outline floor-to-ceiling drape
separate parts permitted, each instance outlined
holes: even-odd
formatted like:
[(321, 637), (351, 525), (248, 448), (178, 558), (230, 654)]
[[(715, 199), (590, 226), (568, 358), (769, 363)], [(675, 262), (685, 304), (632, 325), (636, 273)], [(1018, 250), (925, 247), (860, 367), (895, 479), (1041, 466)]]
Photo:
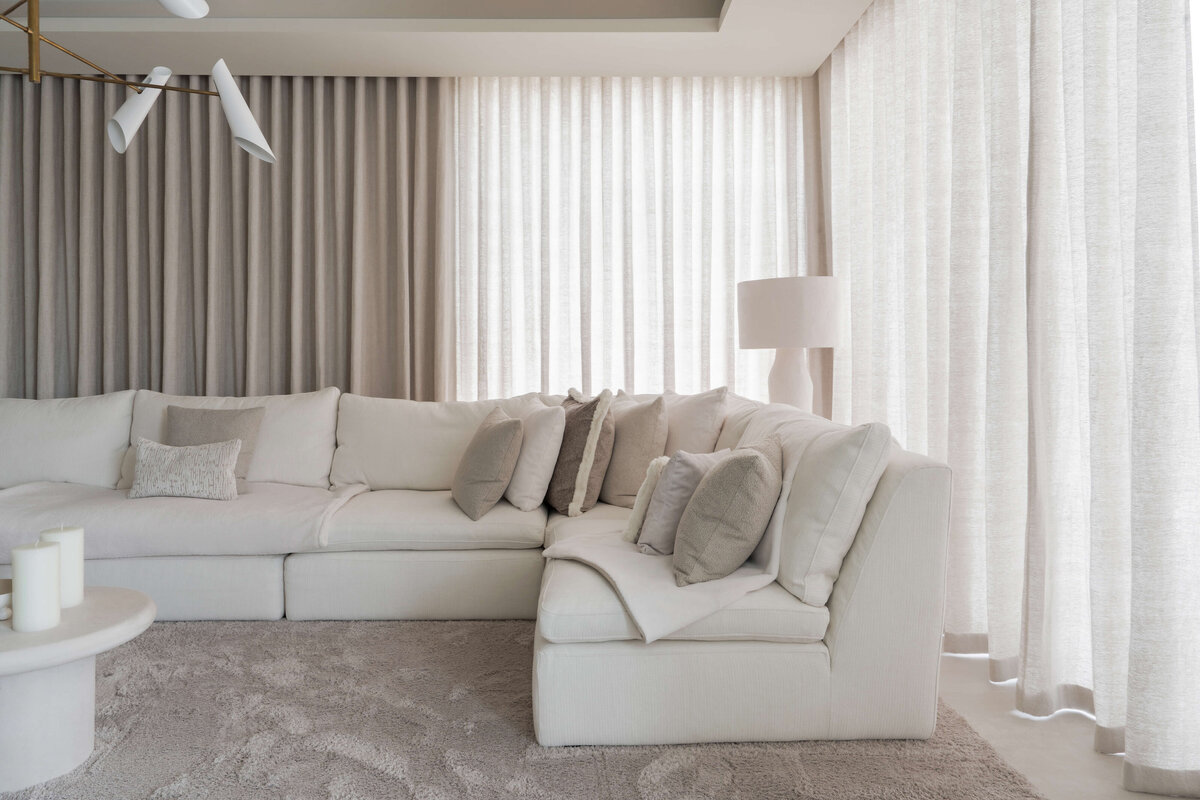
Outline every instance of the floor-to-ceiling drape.
[(470, 78), (457, 82), (459, 392), (462, 397), (493, 396), (538, 389), (562, 392), (567, 387), (694, 391), (722, 384), (755, 395), (765, 394), (770, 352), (737, 350), (735, 286), (742, 279), (802, 274), (823, 261), (819, 206), (805, 203), (820, 187), (815, 82), (792, 78)]
[[(0, 77), (0, 396), (39, 397), (85, 394), (135, 387), (190, 394), (252, 394), (307, 390), (326, 385), (370, 394), (431, 399), (454, 394), (452, 81), (435, 79), (266, 77), (241, 79), (243, 89), (280, 161), (271, 167), (236, 149), (216, 98), (164, 92), (125, 156), (117, 154), (106, 140), (105, 123), (126, 96), (123, 87), (47, 78), (37, 87), (20, 76)], [(190, 87), (207, 87), (208, 78), (175, 78)]]
[(885, 419), (905, 445), (945, 459), (956, 469), (947, 619), (947, 649), (989, 652), (993, 679), (1018, 679), (1018, 707), (1037, 716), (1072, 707), (1095, 713), (1098, 750), (1125, 753), (1125, 783), (1130, 789), (1200, 795), (1200, 392), (1195, 170), (1186, 0), (876, 0), (827, 63), (833, 272), (849, 282), (851, 307), (844, 346), (835, 351), (834, 408), (838, 420)]

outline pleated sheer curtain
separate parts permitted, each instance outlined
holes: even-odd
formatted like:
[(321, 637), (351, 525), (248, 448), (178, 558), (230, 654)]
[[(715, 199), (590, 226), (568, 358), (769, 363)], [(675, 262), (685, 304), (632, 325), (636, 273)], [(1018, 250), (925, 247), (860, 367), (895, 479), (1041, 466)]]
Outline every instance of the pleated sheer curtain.
[(1017, 679), (1019, 709), (1040, 716), (1068, 707), (1095, 713), (1097, 750), (1125, 753), (1125, 786), (1135, 790), (1200, 796), (1200, 367), (1198, 359), (1195, 154), (1186, 0), (876, 0), (827, 63), (833, 271), (849, 282), (851, 307), (844, 346), (835, 353), (834, 407), (837, 420), (886, 420), (904, 445), (949, 461), (956, 473), (945, 643), (950, 650), (988, 653), (994, 680)]
[(573, 385), (589, 393), (606, 387), (645, 391), (697, 391), (724, 384), (752, 395), (764, 395), (770, 351), (737, 351), (735, 283), (744, 279), (803, 274), (823, 262), (823, 222), (805, 198), (819, 192), (820, 172), (815, 81), (792, 78), (475, 78), (458, 80), (457, 116), (458, 200), (458, 384), (460, 398), (503, 396), (533, 390), (560, 392)]
[[(134, 387), (186, 394), (252, 394), (303, 391), (329, 385), (374, 395), (435, 399), (454, 395), (453, 246), (453, 83), (445, 79), (263, 77), (241, 79), (241, 87), (280, 159), (273, 167), (252, 159), (233, 146), (219, 103), (212, 98), (164, 93), (124, 157), (111, 150), (104, 124), (124, 99), (125, 88), (46, 77), (38, 88), (17, 75), (0, 77), (0, 262), (0, 396), (35, 397), (81, 395)], [(207, 87), (208, 78), (183, 78), (184, 85)]]

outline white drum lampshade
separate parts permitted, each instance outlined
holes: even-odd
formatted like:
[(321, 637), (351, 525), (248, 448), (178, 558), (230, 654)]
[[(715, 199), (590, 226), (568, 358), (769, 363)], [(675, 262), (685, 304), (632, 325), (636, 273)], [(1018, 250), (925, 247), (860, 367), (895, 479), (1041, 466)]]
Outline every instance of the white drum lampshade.
[(238, 145), (253, 156), (270, 164), (276, 163), (276, 158), (235, 81), (224, 60), (220, 58), (213, 67), (211, 75), (216, 86), (227, 121)]
[(744, 349), (776, 349), (776, 354), (769, 378), (770, 402), (787, 403), (811, 412), (813, 387), (807, 364), (807, 348), (836, 347), (840, 330), (841, 294), (839, 278), (830, 276), (799, 276), (746, 281), (738, 283), (739, 348)]
[[(132, 94), (122, 105), (107, 124), (107, 133), (111, 144), (118, 153), (124, 154), (161, 92), (158, 88), (145, 88), (139, 93)], [(168, 67), (156, 66), (143, 82), (163, 86), (173, 73)]]

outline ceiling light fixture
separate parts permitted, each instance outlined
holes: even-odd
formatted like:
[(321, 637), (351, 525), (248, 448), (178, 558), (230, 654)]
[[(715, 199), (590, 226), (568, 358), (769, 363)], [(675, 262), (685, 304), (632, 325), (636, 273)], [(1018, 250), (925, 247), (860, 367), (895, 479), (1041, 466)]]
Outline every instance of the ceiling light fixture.
[(199, 19), (205, 17), (209, 12), (208, 3), (204, 0), (159, 0), (160, 4), (173, 15), (188, 19)]
[[(165, 85), (173, 73), (166, 67), (155, 67), (143, 82), (125, 80), (41, 34), (39, 0), (20, 0), (0, 14), (0, 20), (22, 30), (28, 36), (28, 67), (0, 67), (0, 71), (24, 74), (31, 83), (40, 83), (42, 75), (74, 80), (105, 82), (126, 86), (136, 94), (129, 97), (109, 122), (107, 128), (110, 141), (117, 152), (124, 153), (159, 95), (164, 91), (170, 91), (219, 97), (237, 144), (253, 156), (274, 165), (276, 158), (223, 59), (217, 61), (211, 75), (217, 91)], [(41, 69), (40, 47), (43, 42), (86, 65), (99, 74), (95, 75), (59, 73)], [(191, 19), (204, 17), (209, 11), (206, 0), (159, 0), (162, 6), (175, 15)], [(27, 8), (28, 18), (24, 25), (9, 16), (23, 6)]]

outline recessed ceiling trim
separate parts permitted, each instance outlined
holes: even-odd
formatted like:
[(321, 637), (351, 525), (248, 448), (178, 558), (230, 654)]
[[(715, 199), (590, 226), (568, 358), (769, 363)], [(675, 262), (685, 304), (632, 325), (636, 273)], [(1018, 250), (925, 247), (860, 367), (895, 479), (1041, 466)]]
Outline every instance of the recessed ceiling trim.
[[(718, 33), (719, 26), (717, 18), (615, 19), (534, 19), (390, 18), (366, 19), (290, 18), (285, 22), (287, 33), (353, 32), (390, 33)], [(186, 34), (265, 33), (280, 32), (281, 20), (277, 18), (207, 18), (196, 21), (148, 18), (45, 18), (41, 30), (62, 33), (125, 33)]]
[[(337, 0), (209, 0), (210, 16), (193, 22), (170, 16), (156, 0), (39, 0), (44, 4), (43, 31), (120, 74), (144, 74), (147, 64), (163, 64), (179, 75), (208, 74), (212, 51), (221, 52), (235, 72), (242, 75), (443, 76), (781, 76), (813, 74), (872, 0)], [(0, 34), (0, 64), (24, 59), (22, 36)], [(47, 69), (57, 69), (58, 55), (46, 52)], [(346, 17), (328, 16), (345, 10)], [(541, 8), (547, 17), (533, 16)]]

